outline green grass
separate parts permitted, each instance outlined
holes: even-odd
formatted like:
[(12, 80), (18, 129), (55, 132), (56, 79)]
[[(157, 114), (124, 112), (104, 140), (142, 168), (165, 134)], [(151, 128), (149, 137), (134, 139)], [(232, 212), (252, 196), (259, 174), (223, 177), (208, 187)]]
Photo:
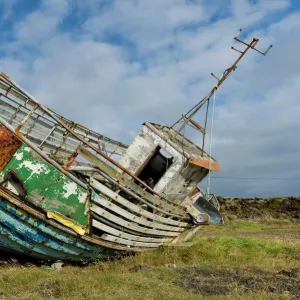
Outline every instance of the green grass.
[[(67, 266), (59, 271), (53, 270), (47, 266), (24, 266), (13, 263), (0, 267), (0, 299), (128, 299), (246, 299), (283, 299), (288, 296), (282, 292), (275, 294), (257, 290), (249, 290), (245, 293), (241, 294), (234, 281), (226, 284), (232, 288), (231, 293), (226, 295), (216, 294), (203, 296), (174, 283), (185, 280), (179, 270), (194, 267), (208, 272), (215, 270), (235, 272), (235, 270), (250, 270), (255, 267), (268, 272), (278, 273), (281, 269), (290, 269), (299, 264), (300, 246), (275, 240), (268, 240), (229, 236), (209, 237), (197, 236), (195, 240), (195, 244), (188, 248), (166, 248), (110, 262), (96, 262), (86, 267)], [(260, 230), (260, 222), (242, 223), (238, 225), (228, 224), (221, 230), (232, 230), (232, 225), (243, 230)], [(133, 273), (128, 270), (137, 265), (148, 265), (151, 269)], [(211, 276), (194, 274), (191, 278), (198, 278), (199, 282), (204, 282)], [(176, 268), (168, 268), (165, 264), (175, 264)], [(213, 230), (219, 231), (216, 226)], [(220, 279), (225, 280), (226, 275)]]
[(299, 221), (298, 224), (294, 221), (287, 219), (280, 219), (266, 218), (264, 219), (260, 219), (256, 220), (250, 219), (251, 220), (243, 219), (237, 219), (233, 221), (226, 221), (225, 225), (213, 225), (207, 226), (203, 229), (206, 231), (226, 231), (241, 230), (245, 230), (249, 229), (251, 230), (255, 229), (259, 230), (276, 229), (292, 227), (299, 226)]

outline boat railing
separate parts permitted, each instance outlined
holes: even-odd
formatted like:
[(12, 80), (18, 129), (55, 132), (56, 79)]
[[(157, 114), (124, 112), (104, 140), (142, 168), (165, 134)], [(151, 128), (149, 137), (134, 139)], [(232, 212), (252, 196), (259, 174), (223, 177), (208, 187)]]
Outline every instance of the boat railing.
[(123, 154), (127, 147), (127, 145), (104, 136), (93, 131), (77, 123), (71, 121), (54, 112), (39, 102), (5, 74), (0, 72), (0, 120), (3, 125), (14, 131), (18, 137), (41, 154), (47, 160), (78, 183), (87, 188), (87, 185), (78, 180), (69, 170), (75, 161), (83, 162), (86, 161), (96, 166), (101, 174), (109, 180), (114, 181), (121, 187), (136, 195), (148, 203), (148, 205), (153, 205), (173, 217), (184, 218), (188, 218), (185, 208), (172, 201), (167, 199), (164, 195), (159, 195), (147, 185), (128, 170), (118, 163), (114, 158)]

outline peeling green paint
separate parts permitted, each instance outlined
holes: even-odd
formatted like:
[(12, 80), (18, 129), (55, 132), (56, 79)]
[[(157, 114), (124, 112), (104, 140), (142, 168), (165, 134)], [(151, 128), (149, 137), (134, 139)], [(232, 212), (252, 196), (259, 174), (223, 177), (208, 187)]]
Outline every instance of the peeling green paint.
[(46, 211), (60, 214), (70, 219), (74, 220), (75, 223), (85, 228), (89, 223), (88, 213), (89, 209), (89, 193), (58, 170), (53, 166), (47, 162), (30, 148), (23, 143), (0, 174), (3, 177), (7, 172), (12, 171), (16, 174), (21, 181), (26, 191), (25, 199)]

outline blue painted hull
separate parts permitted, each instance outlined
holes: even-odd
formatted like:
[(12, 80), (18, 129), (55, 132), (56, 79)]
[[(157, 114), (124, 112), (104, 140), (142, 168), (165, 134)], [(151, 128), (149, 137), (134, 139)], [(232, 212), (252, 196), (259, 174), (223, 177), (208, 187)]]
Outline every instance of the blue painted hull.
[(33, 258), (49, 260), (64, 260), (77, 262), (82, 261), (87, 261), (106, 258), (115, 254), (114, 250), (91, 243), (84, 240), (79, 236), (73, 235), (69, 233), (51, 225), (46, 222), (35, 217), (11, 203), (6, 198), (0, 197), (0, 249), (10, 252), (13, 252), (23, 256), (27, 256)]

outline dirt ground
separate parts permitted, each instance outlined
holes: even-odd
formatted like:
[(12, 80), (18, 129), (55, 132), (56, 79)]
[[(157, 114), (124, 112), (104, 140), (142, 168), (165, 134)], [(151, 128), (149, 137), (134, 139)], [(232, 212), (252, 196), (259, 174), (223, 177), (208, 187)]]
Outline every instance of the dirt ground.
[(249, 291), (254, 292), (264, 292), (267, 294), (285, 294), (289, 295), (289, 299), (300, 299), (300, 267), (287, 270), (282, 270), (278, 272), (268, 272), (255, 267), (248, 269), (238, 269), (234, 270), (214, 269), (210, 270), (199, 267), (195, 267), (191, 268), (183, 268), (178, 270), (181, 276), (179, 280), (175, 281), (174, 284), (194, 293), (199, 294), (202, 296), (225, 295), (231, 294), (235, 291), (237, 291), (239, 295), (247, 294)]
[[(300, 299), (300, 250), (294, 261), (294, 267), (279, 268), (275, 266), (270, 266), (268, 271), (254, 264), (248, 267), (216, 268), (209, 269), (204, 267), (187, 267), (176, 270), (181, 276), (173, 284), (195, 294), (201, 295), (203, 297), (212, 296), (223, 296), (235, 294), (241, 297), (247, 296), (249, 292), (253, 293), (257, 292), (268, 300), (271, 295), (278, 299)], [(199, 234), (201, 237), (208, 238), (228, 237), (239, 238), (244, 238), (273, 241), (283, 243), (287, 245), (300, 246), (300, 222), (294, 222), (282, 224), (277, 220), (273, 226), (271, 221), (266, 226), (262, 221), (261, 225), (245, 221), (241, 220), (237, 220), (238, 224), (228, 225), (223, 228), (221, 226), (209, 227), (204, 228)]]

